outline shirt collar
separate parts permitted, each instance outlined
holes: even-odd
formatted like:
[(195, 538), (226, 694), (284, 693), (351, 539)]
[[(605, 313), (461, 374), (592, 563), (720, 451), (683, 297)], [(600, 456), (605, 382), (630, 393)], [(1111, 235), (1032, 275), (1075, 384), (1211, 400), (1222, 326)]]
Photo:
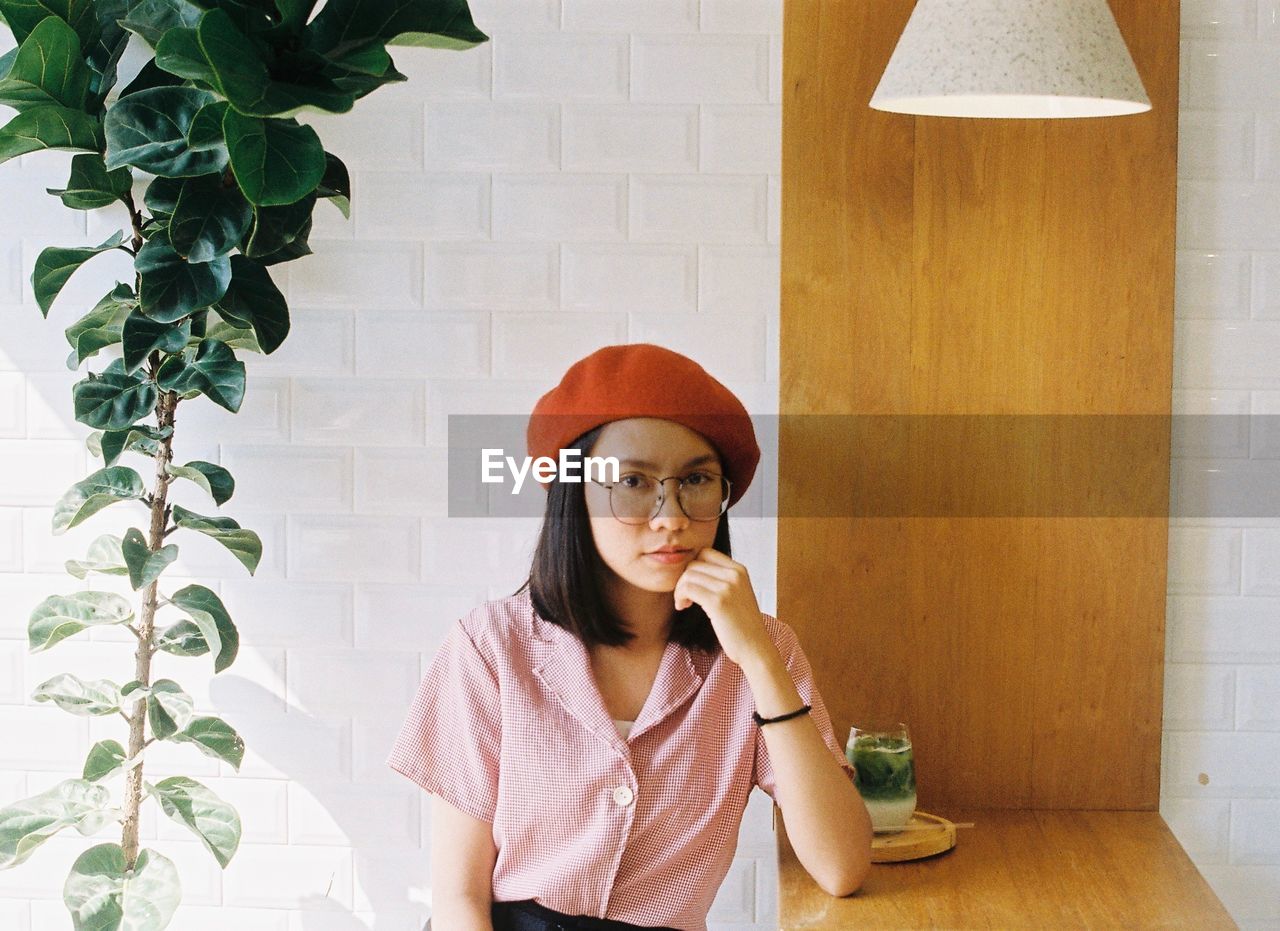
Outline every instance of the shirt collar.
[[(610, 743), (625, 743), (618, 733), (593, 677), (589, 652), (583, 642), (572, 632), (539, 616), (526, 590), (524, 594), (533, 637), (544, 645), (533, 671), (553, 693), (565, 709), (593, 733)], [(690, 649), (674, 641), (667, 641), (651, 691), (628, 736), (633, 740), (660, 723), (689, 700), (700, 688), (705, 679), (693, 661)]]

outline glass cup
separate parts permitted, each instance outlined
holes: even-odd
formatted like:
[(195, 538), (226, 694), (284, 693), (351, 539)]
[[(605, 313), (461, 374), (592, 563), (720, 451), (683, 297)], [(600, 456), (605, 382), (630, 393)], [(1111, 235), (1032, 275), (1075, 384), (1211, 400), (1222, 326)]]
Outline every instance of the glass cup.
[(845, 751), (847, 758), (856, 770), (859, 791), (867, 807), (875, 833), (901, 831), (911, 819), (916, 807), (916, 784), (911, 741), (907, 725), (899, 722), (867, 720), (851, 727)]

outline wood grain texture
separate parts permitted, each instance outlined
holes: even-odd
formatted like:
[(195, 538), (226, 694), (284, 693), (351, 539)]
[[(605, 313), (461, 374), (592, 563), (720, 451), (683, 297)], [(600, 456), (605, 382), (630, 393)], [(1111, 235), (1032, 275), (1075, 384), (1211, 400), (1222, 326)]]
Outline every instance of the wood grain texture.
[(863, 887), (851, 896), (835, 898), (816, 885), (799, 863), (785, 833), (785, 817), (779, 820), (779, 916), (782, 930), (845, 931), (855, 928), (1025, 928), (1226, 929), (1237, 928), (1157, 812), (1135, 812), (956, 809), (933, 812), (956, 822), (974, 822), (974, 827), (960, 829), (955, 849), (921, 860), (873, 865)]
[[(914, 117), (873, 111), (866, 105), (912, 8), (911, 0), (790, 0), (784, 5), (779, 616), (797, 629), (842, 742), (858, 716), (892, 716), (909, 724), (914, 737), (920, 808), (1157, 809), (1159, 800), (1172, 358), (1179, 10), (1174, 0), (1111, 0), (1153, 104), (1152, 112), (1119, 118), (1031, 121)], [(995, 414), (1014, 418), (1014, 447), (994, 441), (1008, 438)], [(1064, 415), (1078, 415), (1082, 429), (1064, 429)], [(1107, 499), (1120, 510), (1089, 509)]]

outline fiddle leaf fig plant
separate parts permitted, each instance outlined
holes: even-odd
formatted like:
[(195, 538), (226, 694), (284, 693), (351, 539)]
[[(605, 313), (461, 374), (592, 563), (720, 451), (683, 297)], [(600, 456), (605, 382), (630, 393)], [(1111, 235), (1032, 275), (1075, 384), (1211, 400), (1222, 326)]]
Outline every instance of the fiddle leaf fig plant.
[[(171, 462), (177, 407), (198, 397), (236, 413), (246, 393), (245, 367), (236, 350), (270, 354), (282, 345), (290, 330), (287, 302), (273, 281), (270, 267), (307, 255), (313, 208), (324, 199), (349, 217), (350, 182), (347, 168), (297, 116), (307, 111), (340, 114), (383, 85), (404, 80), (387, 48), (408, 45), (463, 50), (488, 40), (473, 22), (466, 0), (327, 0), (317, 12), (315, 0), (0, 0), (0, 15), (18, 45), (0, 56), (0, 104), (15, 112), (0, 128), (0, 161), (52, 149), (75, 151), (64, 187), (46, 189), (70, 210), (114, 210), (123, 226), (96, 246), (47, 247), (36, 259), (31, 281), (38, 308), (46, 319), (71, 275), (103, 253), (119, 250), (132, 256), (134, 280), (117, 283), (66, 331), (69, 370), (103, 361), (72, 388), (74, 418), (94, 430), (87, 445), (103, 466), (69, 488), (53, 508), (52, 533), (61, 534), (109, 507), (140, 506), (140, 527), (96, 537), (84, 558), (66, 561), (67, 573), (87, 583), (93, 573), (125, 579), (141, 603), (112, 592), (85, 590), (49, 596), (33, 609), (28, 624), (29, 650), (39, 653), (96, 626), (123, 628), (137, 640), (135, 669), (124, 683), (60, 673), (37, 685), (32, 697), (76, 716), (122, 717), (128, 736), (94, 743), (79, 774), (0, 810), (0, 869), (22, 865), (46, 839), (69, 827), (87, 838), (118, 822), (122, 839), (89, 847), (73, 864), (62, 893), (75, 929), (154, 931), (167, 927), (182, 897), (178, 871), (160, 851), (139, 848), (139, 807), (148, 798), (195, 835), (224, 869), (237, 851), (242, 827), (235, 809), (199, 781), (180, 775), (149, 783), (144, 777), (144, 752), (157, 741), (181, 743), (239, 770), (246, 745), (231, 723), (196, 712), (193, 698), (176, 680), (151, 677), (154, 654), (211, 658), (215, 675), (233, 665), (240, 644), (236, 626), (217, 593), (197, 583), (165, 593), (163, 580), (180, 549), (168, 536), (180, 529), (212, 537), (253, 576), (263, 554), (260, 537), (228, 516), (204, 514), (167, 502), (171, 483), (192, 482), (219, 508), (233, 497), (235, 479), (223, 466), (203, 461)], [(131, 42), (146, 60), (126, 86), (116, 89), (118, 64)], [(182, 617), (160, 626), (156, 612), (167, 605)], [(150, 483), (129, 463), (150, 460)], [(119, 805), (110, 789), (122, 782)], [(145, 183), (139, 206), (134, 186)]]

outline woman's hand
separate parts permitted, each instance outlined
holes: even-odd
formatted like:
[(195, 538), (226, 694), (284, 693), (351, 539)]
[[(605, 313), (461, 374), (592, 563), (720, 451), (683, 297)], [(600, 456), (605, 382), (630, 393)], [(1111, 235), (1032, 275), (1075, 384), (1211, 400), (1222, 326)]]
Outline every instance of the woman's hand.
[(673, 592), (676, 610), (683, 610), (696, 602), (706, 612), (727, 657), (740, 666), (768, 655), (776, 649), (765, 627), (745, 566), (711, 547), (700, 550), (679, 578)]

